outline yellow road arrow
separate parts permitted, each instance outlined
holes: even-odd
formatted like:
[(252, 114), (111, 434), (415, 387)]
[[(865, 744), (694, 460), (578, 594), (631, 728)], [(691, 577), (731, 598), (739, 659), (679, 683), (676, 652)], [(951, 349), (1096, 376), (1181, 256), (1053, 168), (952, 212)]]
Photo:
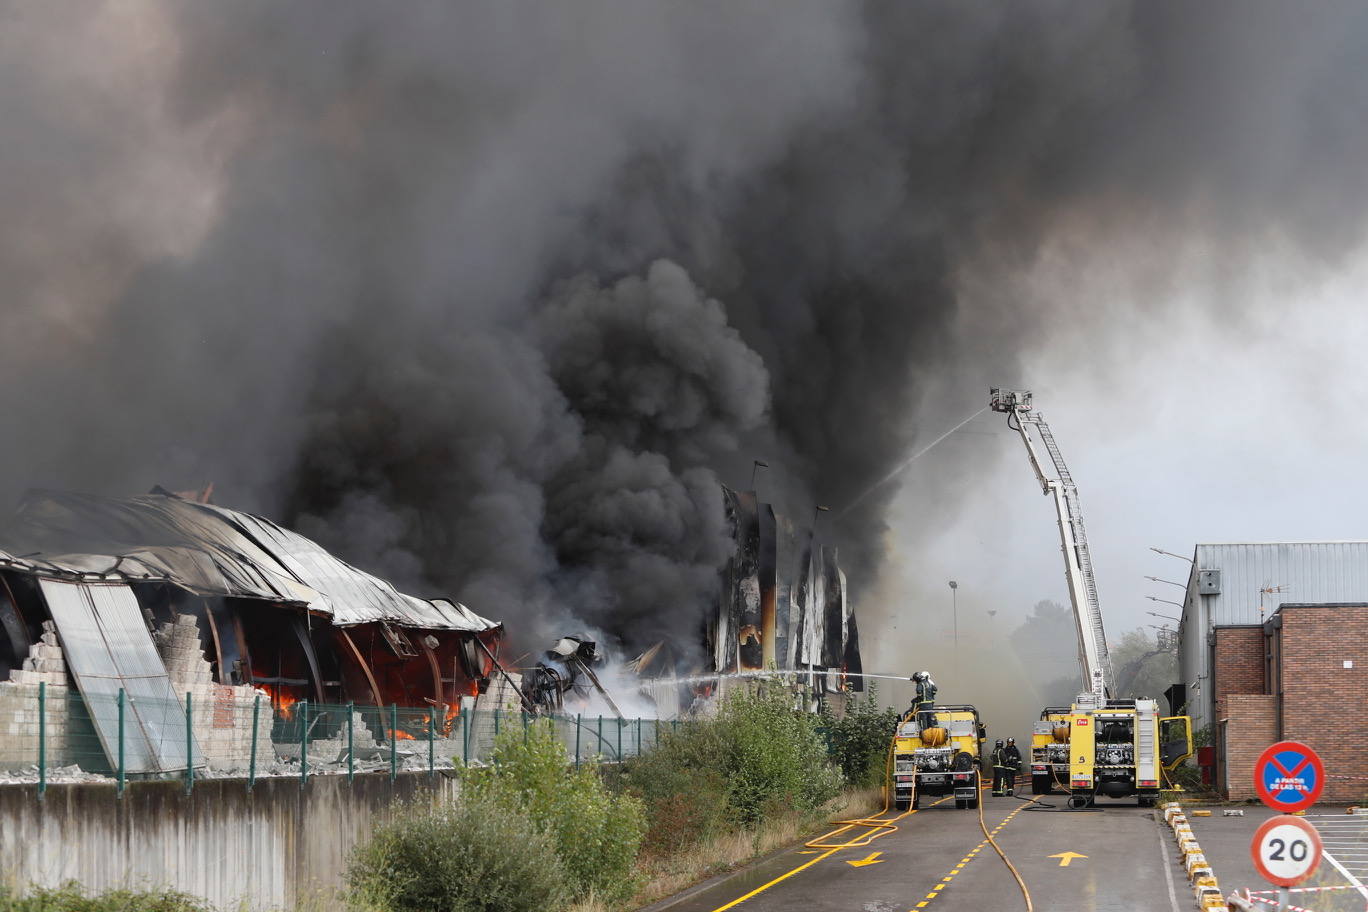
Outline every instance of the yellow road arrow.
[(884, 862), (878, 857), (883, 853), (879, 852), (873, 852), (864, 859), (856, 860), (852, 860), (846, 863), (852, 866), (861, 867)]
[(1088, 856), (1070, 851), (1052, 855), (1047, 857), (1060, 859), (1059, 866), (1064, 867), (1068, 867), (1074, 859), (1088, 858)]

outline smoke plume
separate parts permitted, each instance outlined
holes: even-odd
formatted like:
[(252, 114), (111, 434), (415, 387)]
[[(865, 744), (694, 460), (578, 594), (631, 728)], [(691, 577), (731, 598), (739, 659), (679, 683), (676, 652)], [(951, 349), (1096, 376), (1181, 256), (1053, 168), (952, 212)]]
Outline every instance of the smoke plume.
[(718, 483), (745, 486), (753, 458), (770, 462), (761, 493), (797, 517), (826, 503), (856, 600), (882, 560), (883, 517), (893, 486), (835, 520), (836, 512), (899, 463), (920, 434), (933, 435), (978, 405), (986, 386), (1045, 344), (1042, 315), (1064, 307), (1085, 327), (1152, 318), (1095, 302), (1040, 300), (1018, 278), (1062, 237), (1074, 257), (1103, 258), (1150, 238), (1142, 270), (1162, 287), (1172, 251), (1202, 249), (1205, 269), (1238, 290), (1240, 265), (1272, 243), (1328, 265), (1362, 245), (1368, 152), (1368, 12), (1356, 4), (1204, 3), (631, 3), (280, 3), (186, 4), (136, 2), (3, 4), (0, 37), (0, 205), (0, 376), (11, 402), (0, 494), (39, 484), (117, 493), (215, 480), (222, 502), (279, 516), (362, 566), (422, 593), (451, 595), (508, 624), (532, 646), (578, 622), (634, 649), (666, 636), (691, 642), (727, 548)]

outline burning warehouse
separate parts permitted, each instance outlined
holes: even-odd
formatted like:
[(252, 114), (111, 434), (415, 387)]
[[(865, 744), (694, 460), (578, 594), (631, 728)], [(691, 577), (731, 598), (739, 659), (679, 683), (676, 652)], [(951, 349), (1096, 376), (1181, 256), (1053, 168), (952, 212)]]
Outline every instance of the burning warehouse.
[[(614, 686), (634, 689), (654, 704), (653, 712), (663, 719), (679, 715), (686, 707), (706, 705), (727, 676), (773, 671), (802, 680), (813, 696), (864, 690), (857, 625), (836, 548), (820, 544), (813, 528), (802, 528), (751, 492), (720, 489), (732, 548), (721, 571), (716, 598), (701, 622), (702, 663), (690, 644), (662, 640), (625, 665), (632, 678), (613, 680)], [(548, 711), (561, 710), (565, 694), (576, 689), (586, 695), (591, 682), (614, 713), (618, 711), (592, 671), (597, 644), (574, 636), (561, 639), (529, 673), (528, 706)], [(681, 678), (693, 686), (681, 687)]]
[[(571, 636), (583, 675), (555, 671), (558, 652), (536, 665), (522, 694), (517, 679), (496, 667), (504, 629), (454, 601), (412, 597), (333, 556), (312, 541), (260, 517), (160, 489), (127, 499), (38, 490), (24, 497), (0, 549), (0, 719), (33, 703), (31, 691), (44, 684), (82, 701), (106, 754), (113, 757), (116, 741), (109, 731), (115, 694), (124, 693), (143, 744), (131, 746), (130, 772), (154, 773), (186, 768), (187, 732), (170, 708), (189, 693), (196, 706), (209, 707), (225, 741), (192, 747), (193, 763), (240, 764), (255, 719), (250, 706), (269, 697), (267, 720), (289, 718), (295, 705), (424, 708), (439, 727), (465, 706), (497, 706), (560, 709), (560, 693), (587, 675), (614, 714), (620, 714), (589, 666), (600, 660), (592, 642)], [(721, 573), (719, 597), (704, 623), (705, 671), (721, 674), (770, 669), (801, 673), (819, 692), (859, 689), (859, 653), (855, 623), (836, 553), (749, 493), (722, 489), (733, 546)], [(693, 652), (684, 644), (662, 644), (634, 665), (662, 716), (673, 716), (692, 696), (655, 679), (681, 670), (670, 656)], [(376, 741), (411, 737), (372, 712), (370, 728)], [(32, 745), (17, 745), (12, 759), (0, 748), (0, 768), (27, 761)], [(140, 716), (156, 704), (158, 719)]]
[[(429, 707), (435, 718), (446, 718), (488, 686), (504, 630), (452, 600), (421, 599), (398, 592), (391, 584), (344, 563), (311, 541), (266, 519), (158, 489), (149, 495), (119, 499), (48, 491), (30, 493), (22, 502), (0, 553), (0, 680), (19, 687), (43, 684), (75, 687), (91, 706), (119, 691), (128, 693), (131, 711), (195, 691), (218, 713), (265, 692), (281, 713), (299, 701), (366, 706)], [(155, 736), (156, 728), (174, 723), (140, 718), (134, 729), (143, 733), (142, 772), (185, 767), (185, 737)], [(91, 709), (92, 722), (101, 730), (101, 714)], [(112, 741), (99, 730), (107, 752)]]
[(720, 673), (767, 669), (799, 672), (813, 679), (817, 689), (828, 693), (862, 689), (861, 672), (856, 619), (847, 596), (846, 577), (840, 568), (836, 548), (819, 544), (813, 528), (799, 528), (787, 517), (776, 513), (772, 505), (758, 501), (755, 493), (724, 489), (726, 511), (734, 542), (733, 554), (724, 570), (720, 603), (707, 635), (715, 670)]

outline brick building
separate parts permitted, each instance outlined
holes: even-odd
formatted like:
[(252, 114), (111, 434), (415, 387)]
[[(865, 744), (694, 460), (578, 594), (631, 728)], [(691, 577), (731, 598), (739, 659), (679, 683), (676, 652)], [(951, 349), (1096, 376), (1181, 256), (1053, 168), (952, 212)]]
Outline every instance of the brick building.
[(1216, 783), (1219, 791), (1234, 799), (1255, 798), (1251, 774), (1256, 757), (1271, 743), (1285, 739), (1304, 742), (1319, 752), (1331, 777), (1327, 782), (1322, 800), (1354, 802), (1368, 797), (1368, 729), (1361, 709), (1368, 704), (1368, 604), (1318, 603), (1284, 603), (1261, 625), (1235, 625), (1213, 629), (1211, 679), (1215, 708)]

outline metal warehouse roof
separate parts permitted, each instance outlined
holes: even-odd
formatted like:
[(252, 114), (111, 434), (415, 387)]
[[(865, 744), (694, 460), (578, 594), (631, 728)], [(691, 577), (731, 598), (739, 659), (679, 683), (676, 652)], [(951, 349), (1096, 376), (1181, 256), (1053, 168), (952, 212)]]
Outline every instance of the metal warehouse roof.
[[(1197, 597), (1206, 603), (1206, 627), (1259, 623), (1284, 603), (1368, 602), (1368, 541), (1337, 541), (1333, 542), (1227, 543), (1199, 544), (1195, 546), (1195, 561), (1188, 585), (1188, 602)], [(1213, 595), (1198, 595), (1197, 572), (1202, 569), (1221, 570), (1220, 593)]]
[(168, 581), (197, 593), (295, 602), (330, 617), (336, 626), (384, 621), (408, 627), (478, 632), (499, 626), (458, 603), (442, 599), (424, 600), (398, 592), (392, 584), (347, 564), (310, 540), (261, 517), (160, 493), (120, 499), (52, 491), (31, 492), (20, 506), (16, 525), (5, 537), (23, 543), (0, 553), (0, 563), (44, 575)]

